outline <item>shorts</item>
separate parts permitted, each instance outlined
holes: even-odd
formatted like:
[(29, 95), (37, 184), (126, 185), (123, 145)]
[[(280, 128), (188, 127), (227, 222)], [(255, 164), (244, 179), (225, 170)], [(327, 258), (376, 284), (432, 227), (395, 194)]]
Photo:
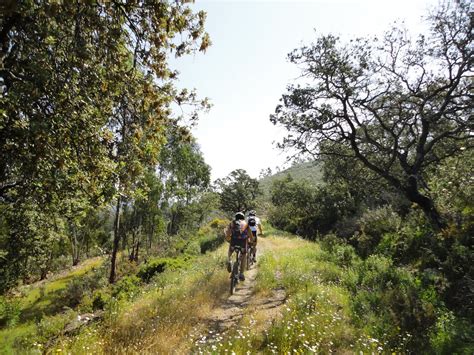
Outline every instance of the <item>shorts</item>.
[(257, 231), (252, 231), (253, 237), (252, 239), (249, 243), (253, 245), (256, 245), (257, 243)]
[(232, 238), (230, 244), (230, 248), (234, 249), (232, 248), (235, 246), (239, 246), (243, 249), (243, 253), (245, 254), (247, 250), (247, 239), (242, 239)]

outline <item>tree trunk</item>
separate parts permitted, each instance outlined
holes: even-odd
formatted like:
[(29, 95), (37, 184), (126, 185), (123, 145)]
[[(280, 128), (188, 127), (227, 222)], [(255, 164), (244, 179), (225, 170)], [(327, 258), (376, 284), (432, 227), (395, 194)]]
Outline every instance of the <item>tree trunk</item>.
[(40, 281), (42, 281), (46, 279), (47, 277), (48, 269), (46, 268), (42, 268), (41, 270), (40, 277)]
[(409, 185), (405, 190), (405, 194), (410, 201), (416, 203), (423, 211), (426, 217), (427, 217), (435, 231), (440, 231), (447, 226), (444, 220), (437, 210), (432, 199), (420, 193), (415, 178), (411, 177), (409, 180)]
[(139, 248), (140, 246), (140, 236), (139, 239), (137, 241), (136, 249), (134, 257), (134, 261), (138, 263)]
[(111, 259), (111, 267), (109, 279), (109, 283), (114, 283), (116, 278), (116, 259), (119, 247), (120, 237), (119, 231), (120, 229), (120, 220), (121, 202), (121, 198), (120, 193), (117, 198), (117, 201), (114, 224), (114, 237), (112, 254)]
[(72, 231), (73, 235), (72, 248), (72, 266), (74, 266), (78, 265), (79, 261), (79, 247), (77, 237), (77, 231), (75, 226), (73, 224)]
[(155, 227), (153, 223), (152, 224), (150, 230), (150, 232), (148, 236), (148, 251), (151, 250)]
[(89, 239), (86, 240), (85, 250), (86, 258), (89, 258), (90, 253), (89, 252)]

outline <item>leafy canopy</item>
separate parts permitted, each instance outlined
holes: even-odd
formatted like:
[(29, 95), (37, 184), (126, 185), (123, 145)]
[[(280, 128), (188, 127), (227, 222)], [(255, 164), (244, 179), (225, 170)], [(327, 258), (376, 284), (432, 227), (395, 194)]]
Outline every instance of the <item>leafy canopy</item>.
[(356, 159), (378, 176), (400, 191), (411, 201), (418, 204), (436, 227), (442, 227), (443, 221), (425, 187), (427, 175), (434, 166), (448, 157), (456, 155), (464, 148), (471, 149), (473, 126), (471, 111), (472, 95), (470, 91), (472, 84), (472, 15), (469, 11), (469, 1), (447, 2), (429, 17), (431, 28), (430, 34), (411, 39), (407, 31), (401, 27), (393, 27), (382, 39), (372, 38), (360, 38), (344, 44), (337, 37), (330, 35), (319, 37), (314, 44), (300, 48), (289, 54), (290, 61), (300, 66), (303, 75), (311, 84), (290, 85), (270, 121), (287, 128), (290, 133), (279, 146), (296, 150), (300, 153), (316, 156), (327, 155), (342, 159)]
[(233, 214), (238, 211), (245, 212), (255, 208), (255, 199), (263, 193), (260, 191), (258, 180), (251, 178), (244, 169), (238, 169), (233, 171), (225, 178), (217, 180), (217, 185), (220, 190), (220, 203), (222, 209), (230, 214)]

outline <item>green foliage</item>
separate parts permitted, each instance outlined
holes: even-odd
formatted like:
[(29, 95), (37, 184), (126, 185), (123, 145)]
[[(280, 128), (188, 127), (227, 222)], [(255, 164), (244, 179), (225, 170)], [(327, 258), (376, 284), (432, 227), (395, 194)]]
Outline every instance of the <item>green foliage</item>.
[(414, 276), (406, 269), (395, 267), (390, 259), (380, 256), (372, 255), (365, 260), (356, 264), (353, 269), (348, 271), (344, 276), (344, 285), (352, 292), (351, 303), (355, 318), (361, 326), (370, 322), (378, 337), (384, 336), (391, 346), (395, 346), (399, 340), (399, 333), (397, 328), (411, 337), (411, 349), (422, 349), (427, 343), (427, 334), (426, 330), (434, 324), (436, 319), (435, 308), (437, 299), (426, 301), (421, 297), (421, 291)]
[(200, 253), (203, 254), (207, 253), (208, 251), (212, 251), (216, 249), (224, 243), (223, 229), (228, 225), (228, 221), (223, 219), (215, 218), (209, 223), (207, 227), (202, 227), (198, 233), (197, 239), (198, 238)]
[(463, 224), (472, 223), (472, 217), (474, 213), (474, 204), (472, 197), (474, 194), (473, 174), (474, 168), (474, 151), (463, 149), (462, 154), (445, 160), (441, 163), (430, 177), (428, 184), (432, 193), (435, 198), (440, 209), (448, 218), (452, 223)]
[(4, 325), (9, 326), (13, 326), (17, 324), (20, 318), (21, 310), (21, 306), (19, 300), (15, 298), (11, 298), (0, 296), (0, 326)]
[(357, 250), (364, 258), (374, 253), (385, 233), (396, 233), (399, 229), (402, 223), (399, 215), (392, 210), (391, 206), (384, 206), (374, 210), (368, 210), (357, 220), (360, 227), (360, 233), (353, 238), (357, 244)]
[(77, 278), (73, 278), (67, 285), (65, 289), (61, 291), (62, 301), (61, 303), (66, 305), (70, 307), (75, 307), (79, 305), (83, 299), (84, 296), (92, 294), (95, 290), (104, 287), (106, 284), (106, 279), (102, 273), (92, 272), (81, 276)]
[(348, 245), (345, 241), (333, 234), (329, 234), (324, 236), (320, 241), (321, 249), (326, 252), (323, 257), (324, 260), (330, 261), (343, 268), (347, 268), (350, 267), (360, 260), (354, 247), (350, 245)]
[(158, 175), (165, 183), (163, 187), (163, 196), (166, 202), (162, 203), (161, 207), (166, 209), (169, 222), (167, 228), (167, 232), (172, 235), (176, 235), (183, 230), (195, 230), (204, 219), (217, 205), (216, 197), (209, 192), (210, 182), (210, 167), (205, 162), (199, 147), (193, 139), (186, 138), (185, 140), (176, 132), (173, 131), (168, 134), (168, 142), (164, 147), (160, 155), (160, 161)]
[(251, 178), (244, 169), (238, 169), (231, 172), (226, 178), (217, 180), (216, 183), (220, 191), (220, 205), (221, 209), (231, 215), (239, 211), (244, 212), (244, 213), (252, 209), (256, 209), (256, 198), (263, 193), (260, 189), (258, 180)]
[(137, 274), (138, 277), (145, 282), (149, 282), (155, 275), (163, 272), (166, 270), (174, 270), (187, 267), (187, 258), (155, 258), (150, 260), (146, 263), (141, 266)]
[[(443, 3), (427, 17), (430, 24), (430, 32), (411, 39), (404, 27), (396, 25), (379, 38), (355, 38), (345, 44), (335, 35), (320, 36), (312, 44), (295, 50), (289, 54), (289, 60), (301, 68), (303, 77), (311, 80), (290, 85), (271, 118), (272, 122), (286, 128), (290, 132), (279, 146), (312, 158), (323, 156), (343, 162), (340, 166), (358, 171), (361, 166), (371, 173), (363, 180), (370, 181), (370, 174), (381, 180), (421, 208), (434, 228), (440, 231), (446, 224), (426, 186), (426, 179), (441, 161), (459, 155), (463, 150), (473, 148), (468, 143), (472, 137), (470, 82), (472, 68), (470, 40), (472, 28), (470, 2), (464, 0)], [(371, 186), (365, 186), (358, 191), (371, 190)]]
[[(171, 103), (190, 104), (196, 110), (191, 113), (191, 123), (196, 120), (198, 111), (209, 107), (207, 100), (198, 101), (195, 91), (175, 89), (177, 73), (168, 66), (169, 53), (180, 56), (208, 48), (210, 41), (204, 30), (205, 12), (193, 13), (186, 4), (179, 2), (104, 3), (97, 6), (81, 3), (39, 1), (13, 3), (1, 13), (3, 52), (0, 79), (0, 201), (2, 212), (0, 239), (0, 293), (15, 286), (19, 278), (30, 278), (29, 270), (37, 270), (41, 280), (48, 275), (50, 264), (70, 247), (74, 265), (99, 239), (106, 248), (107, 233), (89, 233), (95, 217), (86, 215), (100, 206), (106, 205), (117, 195), (133, 198), (143, 195), (143, 186), (139, 186), (145, 172), (155, 167), (168, 130), (175, 129), (183, 136), (190, 135), (181, 126), (182, 119), (171, 117)], [(118, 252), (114, 242), (114, 256)]]
[(42, 351), (47, 345), (51, 345), (57, 337), (61, 336), (66, 325), (71, 322), (77, 317), (76, 313), (69, 310), (69, 311), (53, 316), (45, 317), (40, 321), (31, 329), (30, 329), (23, 334), (19, 334), (15, 339), (12, 350), (24, 353), (34, 353)]
[(272, 202), (274, 206), (270, 211), (269, 216), (269, 222), (277, 227), (285, 230), (314, 240), (318, 234), (326, 233), (334, 226), (338, 219), (352, 211), (354, 207), (354, 202), (344, 185), (335, 185), (313, 186), (306, 182), (302, 181), (295, 181), (289, 174), (285, 179), (279, 180), (275, 180), (270, 190)]
[[(130, 300), (137, 296), (140, 292), (140, 287), (142, 280), (136, 276), (132, 275), (130, 276), (126, 276), (121, 279), (114, 284), (111, 293), (111, 295), (117, 299), (123, 299)], [(100, 302), (97, 297), (93, 299), (98, 301), (95, 302)]]
[(216, 235), (218, 234), (215, 235), (200, 239), (200, 253), (203, 254), (207, 253), (208, 251), (212, 251), (216, 249), (221, 245), (224, 243), (224, 238), (220, 235)]
[(101, 289), (94, 291), (92, 295), (92, 309), (95, 310), (101, 310), (105, 309), (106, 306), (110, 300), (111, 296), (109, 293)]
[(474, 350), (474, 324), (470, 321), (468, 319), (456, 317), (454, 313), (449, 311), (446, 309), (440, 309), (439, 312), (436, 324), (430, 329), (430, 345), (435, 353), (440, 354), (451, 354), (455, 353), (462, 354), (471, 354)]

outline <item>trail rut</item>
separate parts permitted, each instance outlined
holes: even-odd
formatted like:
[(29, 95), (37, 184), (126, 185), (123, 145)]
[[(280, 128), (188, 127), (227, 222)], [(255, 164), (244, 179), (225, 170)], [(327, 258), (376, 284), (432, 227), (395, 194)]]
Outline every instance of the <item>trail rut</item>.
[[(281, 307), (284, 303), (286, 299), (286, 292), (282, 289), (273, 290), (272, 294), (263, 297), (256, 294), (255, 291), (256, 280), (258, 272), (258, 261), (246, 273), (246, 280), (243, 282), (239, 282), (233, 295), (230, 295), (219, 307), (215, 308), (211, 314), (205, 321), (207, 321), (211, 330), (210, 335), (211, 339), (213, 334), (222, 334), (238, 324), (241, 319), (246, 315), (258, 315), (259, 319), (264, 319), (266, 323), (271, 324), (272, 321), (279, 316)], [(266, 252), (270, 251), (268, 244), (264, 238), (260, 238), (257, 259), (258, 259)]]

